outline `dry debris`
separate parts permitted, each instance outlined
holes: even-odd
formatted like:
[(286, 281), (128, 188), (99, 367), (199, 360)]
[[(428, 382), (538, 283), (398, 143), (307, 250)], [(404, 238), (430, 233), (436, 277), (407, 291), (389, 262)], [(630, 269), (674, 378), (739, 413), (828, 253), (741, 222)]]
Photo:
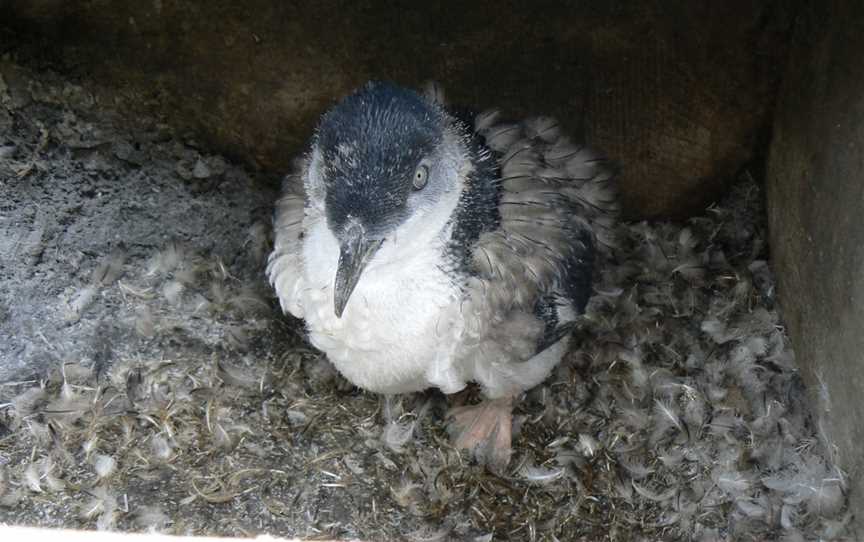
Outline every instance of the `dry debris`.
[[(435, 392), (387, 398), (354, 391), (304, 342), (297, 323), (279, 315), (261, 271), (270, 239), (266, 220), (256, 215), (240, 230), (244, 238), (231, 255), (219, 250), (229, 231), (215, 228), (206, 238), (170, 240), (174, 222), (165, 221), (160, 246), (108, 247), (76, 276), (53, 275), (64, 293), (66, 311), (57, 325), (72, 337), (79, 329), (105, 330), (99, 355), (76, 359), (57, 341), (49, 371), (0, 384), (0, 521), (19, 524), (196, 534), (356, 537), (369, 540), (820, 540), (843, 539), (847, 521), (845, 475), (831, 464), (831, 453), (812, 426), (792, 354), (774, 299), (773, 280), (767, 263), (761, 189), (745, 178), (724, 202), (685, 224), (641, 223), (621, 226), (622, 243), (614, 264), (604, 270), (571, 354), (547, 382), (528, 393), (516, 409), (514, 457), (507, 475), (492, 475), (450, 447), (442, 422), (448, 399)], [(190, 198), (236, 168), (217, 156), (205, 156), (159, 131), (147, 145), (123, 144), (137, 137), (83, 116), (62, 97), (88, 94), (62, 92), (35, 81), (33, 99), (11, 109), (0, 84), (0, 108), (22, 136), (0, 147), (20, 149), (0, 155), (1, 187), (23, 182), (59, 183), (47, 176), (53, 161), (71, 160), (116, 181), (135, 167), (136, 183), (151, 182), (152, 166), (164, 182), (193, 187)], [(44, 246), (43, 233), (34, 227), (36, 245)], [(254, 195), (253, 184), (231, 186)], [(40, 250), (28, 249), (29, 258), (41, 259)], [(39, 225), (38, 211), (28, 219)]]

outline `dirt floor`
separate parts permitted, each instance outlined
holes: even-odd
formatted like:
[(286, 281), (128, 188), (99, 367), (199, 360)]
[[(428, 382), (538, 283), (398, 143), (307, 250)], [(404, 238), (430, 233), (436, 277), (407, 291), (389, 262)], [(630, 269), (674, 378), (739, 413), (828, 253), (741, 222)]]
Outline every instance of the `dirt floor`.
[(304, 340), (299, 323), (281, 315), (263, 275), (275, 192), (265, 183), (157, 119), (131, 116), (123, 101), (107, 102), (97, 90), (41, 71), (37, 74), (8, 63), (0, 64), (0, 523), (194, 534), (271, 534), (375, 540), (841, 540), (848, 536), (844, 473), (831, 466), (831, 451), (810, 421), (804, 394), (774, 301), (773, 280), (767, 262), (761, 188), (745, 175), (727, 199), (686, 224), (630, 224), (622, 226), (623, 245), (616, 264), (604, 270), (572, 353), (547, 382), (529, 393), (517, 407), (514, 461), (505, 475), (492, 475), (449, 447), (442, 419), (448, 399), (434, 392), (385, 399), (350, 388)]

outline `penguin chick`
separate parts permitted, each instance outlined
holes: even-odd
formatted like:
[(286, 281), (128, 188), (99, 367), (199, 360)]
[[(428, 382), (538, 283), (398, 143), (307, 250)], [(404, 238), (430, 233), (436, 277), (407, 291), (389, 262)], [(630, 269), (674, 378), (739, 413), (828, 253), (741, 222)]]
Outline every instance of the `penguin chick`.
[(593, 267), (608, 254), (618, 207), (609, 167), (593, 151), (569, 142), (552, 119), (540, 118), (518, 123), (499, 123), (497, 113), (456, 114), (434, 98), (390, 84), (371, 82), (344, 99), (322, 117), (308, 149), (286, 181), (275, 211), (274, 248), (266, 270), (284, 311), (305, 320), (309, 339), (351, 383), (367, 390), (390, 395), (436, 387), (450, 395), (476, 381), (487, 399), (479, 405), (451, 409), (450, 428), (456, 446), (469, 449), (493, 468), (502, 469), (510, 459), (512, 401), (545, 379), (567, 350), (570, 332), (591, 296)]

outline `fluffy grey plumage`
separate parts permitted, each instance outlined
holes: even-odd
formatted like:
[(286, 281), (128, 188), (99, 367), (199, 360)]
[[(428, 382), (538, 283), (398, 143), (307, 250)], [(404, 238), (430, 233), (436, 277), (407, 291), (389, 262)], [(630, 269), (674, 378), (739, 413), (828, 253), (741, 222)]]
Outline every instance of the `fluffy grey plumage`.
[(461, 390), (470, 380), (480, 383), (489, 399), (508, 399), (541, 382), (566, 351), (568, 333), (590, 298), (594, 260), (602, 259), (613, 242), (612, 228), (618, 208), (608, 167), (592, 151), (569, 142), (552, 119), (539, 118), (520, 123), (500, 123), (496, 113), (457, 117), (440, 103), (440, 91), (425, 96), (388, 84), (372, 83), (343, 100), (323, 117), (307, 154), (287, 181), (275, 213), (275, 248), (267, 270), (284, 310), (305, 319), (311, 342), (325, 352), (341, 373), (356, 385), (375, 392), (398, 393), (436, 387), (449, 394)]

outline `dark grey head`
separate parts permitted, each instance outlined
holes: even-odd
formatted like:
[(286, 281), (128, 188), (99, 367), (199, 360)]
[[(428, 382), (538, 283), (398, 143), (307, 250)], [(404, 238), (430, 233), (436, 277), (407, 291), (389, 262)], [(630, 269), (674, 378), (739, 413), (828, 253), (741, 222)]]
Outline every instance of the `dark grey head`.
[[(341, 247), (335, 282), (335, 313), (340, 316), (364, 269), (372, 260), (397, 261), (400, 249), (398, 238), (415, 244), (427, 242), (444, 228), (454, 209), (470, 165), (463, 131), (440, 105), (415, 92), (387, 83), (370, 83), (343, 100), (323, 116), (312, 144), (312, 153), (306, 176), (307, 193), (314, 203), (323, 207), (328, 227)], [(403, 241), (401, 250), (407, 250), (407, 244)]]

